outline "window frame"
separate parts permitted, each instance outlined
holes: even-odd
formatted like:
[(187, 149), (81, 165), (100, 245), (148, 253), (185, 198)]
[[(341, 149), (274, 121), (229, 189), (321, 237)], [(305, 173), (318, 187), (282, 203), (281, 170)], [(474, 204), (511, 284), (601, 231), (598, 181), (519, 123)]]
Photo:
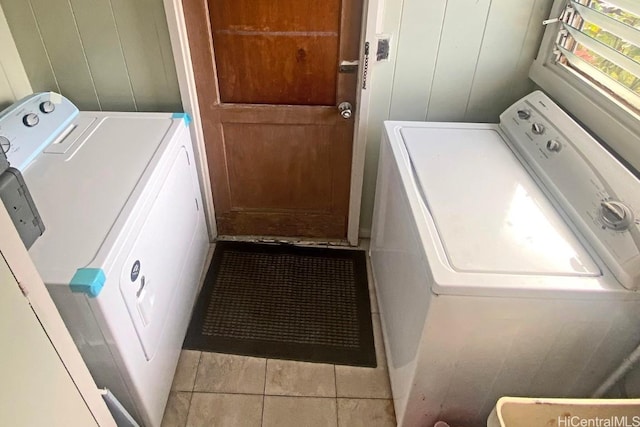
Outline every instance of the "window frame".
[[(552, 98), (561, 105), (638, 173), (640, 169), (640, 114), (634, 111), (591, 83), (587, 79), (555, 63), (554, 47), (557, 34), (562, 28), (561, 21), (547, 24), (537, 57), (530, 68), (529, 77)], [(550, 19), (559, 17), (566, 5), (568, 0), (555, 0), (551, 9)]]

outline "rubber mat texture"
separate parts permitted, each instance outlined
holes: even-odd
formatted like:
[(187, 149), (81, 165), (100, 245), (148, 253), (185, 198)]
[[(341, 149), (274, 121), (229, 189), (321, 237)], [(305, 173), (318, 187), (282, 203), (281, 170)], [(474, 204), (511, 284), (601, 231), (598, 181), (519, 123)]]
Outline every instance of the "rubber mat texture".
[(360, 250), (306, 247), (288, 245), (229, 242), (217, 242), (212, 261), (194, 311), (183, 347), (188, 349), (262, 357), (356, 366), (375, 367), (376, 363), (367, 278), (365, 251)]

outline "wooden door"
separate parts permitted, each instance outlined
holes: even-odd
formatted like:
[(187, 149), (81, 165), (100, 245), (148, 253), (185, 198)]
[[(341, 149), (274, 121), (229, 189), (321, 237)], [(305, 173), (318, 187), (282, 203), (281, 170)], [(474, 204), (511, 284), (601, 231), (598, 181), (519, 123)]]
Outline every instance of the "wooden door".
[(341, 62), (358, 60), (362, 0), (183, 0), (189, 40), (202, 119), (219, 234), (327, 238), (346, 239), (348, 213), (354, 116), (344, 119), (336, 106), (348, 101), (355, 109), (357, 76), (355, 68), (341, 70)]

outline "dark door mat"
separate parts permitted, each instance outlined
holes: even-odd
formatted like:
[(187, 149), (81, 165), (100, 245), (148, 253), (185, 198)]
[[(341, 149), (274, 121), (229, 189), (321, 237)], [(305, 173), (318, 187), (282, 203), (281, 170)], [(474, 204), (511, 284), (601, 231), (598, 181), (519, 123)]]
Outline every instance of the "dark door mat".
[(357, 250), (300, 247), (286, 245), (231, 242), (217, 242), (212, 261), (194, 311), (183, 347), (187, 349), (262, 357), (357, 366), (376, 367), (376, 361), (370, 309), (365, 251)]

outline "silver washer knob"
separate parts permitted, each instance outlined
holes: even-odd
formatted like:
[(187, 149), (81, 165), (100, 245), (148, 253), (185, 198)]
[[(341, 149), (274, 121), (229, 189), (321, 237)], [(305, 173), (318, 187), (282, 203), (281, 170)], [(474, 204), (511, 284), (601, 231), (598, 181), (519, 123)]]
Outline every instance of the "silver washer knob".
[(23, 121), (24, 125), (28, 127), (32, 127), (36, 126), (39, 122), (39, 117), (34, 113), (28, 113), (23, 117)]
[(9, 150), (11, 148), (11, 144), (8, 138), (3, 136), (0, 136), (0, 148), (2, 151), (2, 152), (6, 154)]
[(45, 101), (41, 103), (40, 103), (39, 107), (40, 111), (46, 114), (48, 114), (54, 111), (55, 109), (55, 104), (50, 101)]
[(562, 149), (562, 144), (556, 139), (552, 139), (547, 142), (546, 147), (548, 151), (554, 152), (558, 152)]
[(545, 132), (545, 128), (543, 124), (539, 123), (534, 123), (531, 128), (533, 133), (537, 135), (540, 135), (544, 133)]
[(531, 116), (531, 111), (527, 109), (518, 109), (517, 112), (518, 118), (522, 120), (528, 120)]
[(629, 229), (634, 219), (631, 210), (621, 202), (617, 201), (606, 201), (601, 203), (600, 212), (604, 225), (608, 228), (619, 231), (623, 231)]

